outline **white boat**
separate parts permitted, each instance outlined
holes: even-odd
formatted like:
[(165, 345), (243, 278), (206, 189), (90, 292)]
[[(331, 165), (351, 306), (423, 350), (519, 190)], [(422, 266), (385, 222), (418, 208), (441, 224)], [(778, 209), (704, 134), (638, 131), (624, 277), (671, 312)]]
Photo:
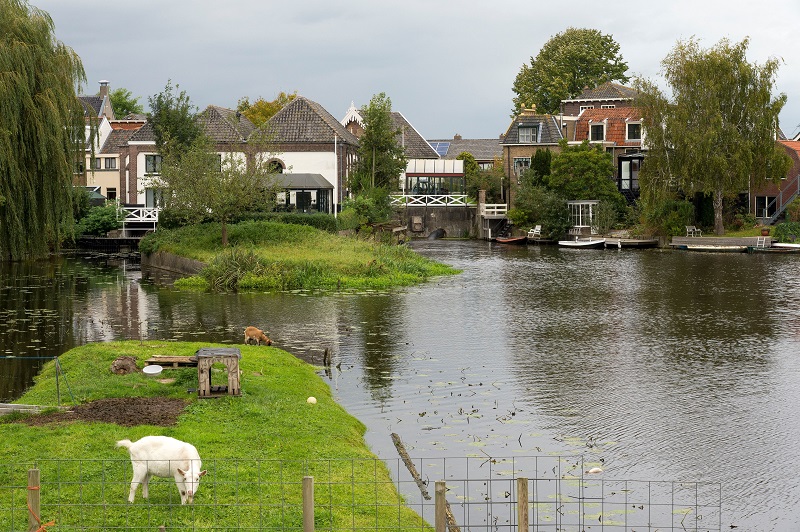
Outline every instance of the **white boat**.
[(772, 242), (771, 247), (784, 248), (800, 248), (800, 244), (796, 243), (786, 243)]
[(558, 245), (564, 247), (582, 249), (599, 249), (604, 248), (606, 239), (579, 239), (577, 238), (573, 240), (564, 240), (558, 241)]

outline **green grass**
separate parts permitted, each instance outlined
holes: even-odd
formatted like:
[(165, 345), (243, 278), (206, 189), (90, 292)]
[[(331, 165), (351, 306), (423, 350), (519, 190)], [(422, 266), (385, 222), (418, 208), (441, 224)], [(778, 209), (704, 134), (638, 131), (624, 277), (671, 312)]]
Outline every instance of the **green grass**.
[[(186, 388), (197, 388), (197, 368), (165, 369), (161, 376), (176, 379), (168, 384), (142, 374), (114, 375), (109, 368), (114, 359), (125, 354), (136, 358), (140, 366), (152, 355), (191, 355), (210, 344), (128, 341), (90, 344), (65, 353), (58, 359), (66, 379), (59, 379), (62, 402), (72, 396), (80, 403), (108, 397), (166, 397), (187, 399), (189, 405), (173, 427), (147, 426), (125, 427), (109, 423), (75, 421), (38, 426), (10, 422), (20, 416), (0, 417), (0, 523), (21, 523), (28, 518), (25, 506), (27, 468), (36, 463), (42, 474), (42, 518), (63, 527), (153, 529), (165, 523), (168, 529), (211, 529), (249, 527), (262, 530), (296, 528), (302, 524), (301, 481), (306, 474), (315, 477), (316, 521), (320, 527), (368, 529), (383, 528), (429, 530), (419, 517), (402, 503), (386, 468), (367, 448), (363, 438), (365, 427), (333, 401), (329, 389), (313, 367), (274, 347), (241, 346), (241, 396), (200, 400)], [(196, 445), (209, 473), (203, 480), (193, 507), (181, 507), (173, 479), (152, 479), (149, 500), (144, 501), (138, 491), (133, 506), (127, 503), (131, 467), (126, 450), (114, 447), (118, 439), (136, 439), (151, 434), (169, 435)], [(19, 402), (27, 404), (56, 405), (57, 398), (55, 365), (49, 362)], [(319, 399), (315, 406), (305, 402), (309, 395)]]
[(381, 244), (350, 237), (339, 236), (307, 226), (258, 221), (228, 226), (229, 248), (223, 248), (221, 241), (221, 227), (217, 224), (205, 224), (185, 227), (175, 230), (160, 230), (146, 237), (139, 246), (143, 252), (165, 251), (204, 262), (208, 265), (198, 276), (177, 281), (176, 286), (185, 289), (237, 291), (326, 290), (378, 290), (421, 283), (434, 276), (459, 273), (455, 269), (425, 258), (404, 246)]

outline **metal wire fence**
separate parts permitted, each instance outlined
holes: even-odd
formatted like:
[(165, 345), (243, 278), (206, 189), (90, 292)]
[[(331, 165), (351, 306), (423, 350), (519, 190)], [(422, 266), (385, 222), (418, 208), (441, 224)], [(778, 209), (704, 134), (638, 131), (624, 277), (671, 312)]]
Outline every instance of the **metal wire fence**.
[[(150, 482), (149, 499), (142, 499), (140, 489), (133, 504), (127, 503), (132, 474), (130, 460), (52, 460), (0, 465), (0, 530), (114, 531), (151, 530), (245, 530), (277, 531), (304, 530), (338, 531), (429, 530), (516, 531), (522, 528), (543, 531), (607, 530), (612, 531), (722, 531), (722, 495), (719, 483), (612, 480), (604, 474), (588, 474), (580, 457), (518, 457), (503, 459), (473, 457), (411, 460), (327, 459), (301, 461), (204, 459), (205, 475), (192, 505), (181, 505), (179, 493), (172, 478), (155, 478)], [(39, 486), (29, 486), (30, 470), (39, 470)], [(447, 521), (441, 523), (441, 509), (446, 501)], [(313, 478), (313, 488), (309, 490), (308, 478)]]

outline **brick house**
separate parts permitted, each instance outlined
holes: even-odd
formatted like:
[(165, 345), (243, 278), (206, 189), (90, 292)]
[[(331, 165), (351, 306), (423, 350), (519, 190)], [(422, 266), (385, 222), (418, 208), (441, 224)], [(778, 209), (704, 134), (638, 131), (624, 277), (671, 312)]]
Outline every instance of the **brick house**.
[(785, 208), (797, 195), (800, 190), (800, 140), (778, 140), (777, 142), (783, 147), (793, 163), (786, 176), (778, 183), (768, 183), (756, 189), (752, 190), (749, 196), (749, 211), (763, 223), (772, 224)]
[(273, 146), (272, 162), (280, 172), (289, 174), (296, 173), (320, 175), (333, 187), (333, 204), (330, 209), (336, 211), (346, 195), (346, 183), (357, 157), (358, 141), (357, 137), (319, 104), (302, 96), (298, 96), (272, 117), (264, 126)]
[(599, 144), (613, 157), (614, 167), (613, 177), (619, 190), (629, 202), (633, 202), (639, 195), (638, 175), (644, 155), (642, 145), (643, 141), (642, 118), (638, 108), (629, 106), (615, 108), (595, 108), (585, 109), (575, 122), (574, 137), (569, 141), (577, 144), (586, 140), (594, 144)]
[(504, 202), (512, 206), (514, 192), (521, 176), (530, 166), (533, 155), (539, 150), (548, 149), (555, 153), (560, 151), (559, 143), (563, 138), (562, 129), (557, 116), (548, 114), (537, 114), (535, 108), (524, 110), (512, 120), (501, 141), (504, 173), (509, 179), (509, 183), (503, 183), (502, 192)]

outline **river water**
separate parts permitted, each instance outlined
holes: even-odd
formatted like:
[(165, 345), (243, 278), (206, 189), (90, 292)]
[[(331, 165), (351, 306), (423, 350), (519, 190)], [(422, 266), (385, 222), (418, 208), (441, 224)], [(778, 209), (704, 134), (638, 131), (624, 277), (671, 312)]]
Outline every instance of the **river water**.
[(383, 293), (318, 295), (301, 293), (265, 294), (187, 294), (159, 286), (142, 276), (135, 262), (97, 257), (59, 257), (45, 263), (0, 265), (0, 356), (0, 368), (0, 401), (18, 397), (46, 359), (86, 342), (130, 338), (192, 340), (240, 343), (245, 325), (265, 327), (276, 345), (319, 365), (323, 348), (332, 350), (334, 368), (325, 375), (338, 402), (367, 425), (367, 441), (380, 458), (397, 458), (390, 434), (399, 434), (411, 456), (434, 460), (449, 457), (489, 458), (530, 455), (580, 455), (589, 463), (602, 464), (606, 478), (720, 483), (722, 491), (722, 527), (736, 526), (741, 530), (800, 530), (800, 485), (794, 461), (800, 454), (798, 355), (800, 344), (799, 257), (788, 255), (683, 252), (666, 250), (567, 250), (546, 246), (505, 246), (479, 241), (423, 241), (412, 244), (420, 253), (464, 270), (461, 275), (438, 278), (424, 285)]

